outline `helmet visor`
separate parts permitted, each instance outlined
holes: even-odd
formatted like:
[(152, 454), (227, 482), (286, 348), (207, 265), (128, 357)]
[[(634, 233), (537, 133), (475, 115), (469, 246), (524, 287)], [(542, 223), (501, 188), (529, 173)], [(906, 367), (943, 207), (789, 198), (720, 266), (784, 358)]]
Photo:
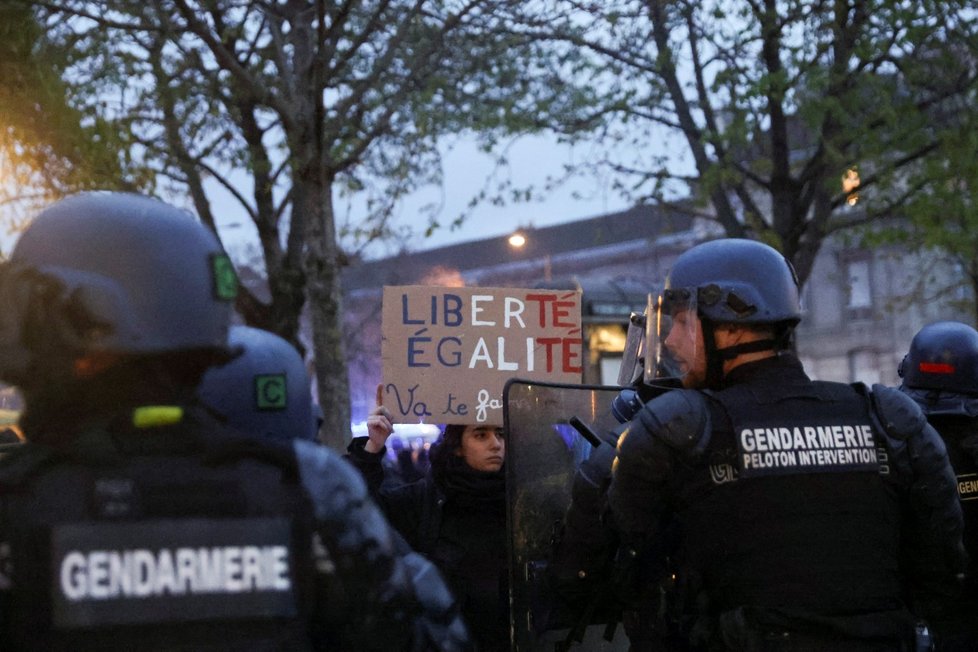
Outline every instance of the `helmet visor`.
[(660, 384), (663, 379), (681, 380), (686, 387), (685, 377), (699, 369), (703, 356), (695, 294), (685, 290), (667, 290), (650, 301), (647, 311), (645, 350), (647, 354), (643, 381), (649, 385)]
[(624, 349), (622, 356), (622, 361), (617, 380), (619, 386), (631, 386), (643, 373), (645, 351), (646, 329), (646, 313), (640, 314), (632, 312), (630, 316)]

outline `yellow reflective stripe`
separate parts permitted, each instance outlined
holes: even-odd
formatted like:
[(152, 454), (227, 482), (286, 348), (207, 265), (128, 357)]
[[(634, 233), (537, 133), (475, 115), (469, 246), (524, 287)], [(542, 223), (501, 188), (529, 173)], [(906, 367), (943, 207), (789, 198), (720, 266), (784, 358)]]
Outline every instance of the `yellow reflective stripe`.
[(133, 412), (133, 424), (138, 428), (148, 428), (175, 424), (181, 422), (184, 414), (183, 408), (176, 406), (146, 406), (137, 408)]

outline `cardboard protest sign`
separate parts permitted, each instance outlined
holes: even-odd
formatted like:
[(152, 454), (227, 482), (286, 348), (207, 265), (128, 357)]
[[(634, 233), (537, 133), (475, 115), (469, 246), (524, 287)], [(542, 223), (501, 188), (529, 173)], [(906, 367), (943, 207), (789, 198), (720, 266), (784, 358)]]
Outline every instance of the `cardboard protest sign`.
[(470, 423), (503, 424), (502, 393), (506, 380), (514, 377), (580, 384), (582, 375), (581, 291), (474, 287), (388, 286), (384, 288), (382, 320), (383, 399), (395, 422)]

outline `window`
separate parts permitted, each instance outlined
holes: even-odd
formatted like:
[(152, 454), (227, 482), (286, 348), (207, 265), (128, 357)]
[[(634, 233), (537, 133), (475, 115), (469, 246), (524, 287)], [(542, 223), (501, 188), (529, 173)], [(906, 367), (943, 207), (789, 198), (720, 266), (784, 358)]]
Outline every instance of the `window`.
[(870, 386), (881, 381), (881, 375), (879, 361), (879, 357), (875, 351), (865, 350), (854, 350), (849, 353), (850, 379), (851, 382), (862, 382)]
[(873, 303), (870, 260), (866, 259), (859, 259), (846, 262), (846, 274), (848, 295), (847, 304), (847, 315), (850, 320), (870, 319), (872, 315), (872, 309)]
[(848, 264), (848, 277), (849, 291), (848, 308), (853, 309), (868, 308), (872, 306), (871, 295), (871, 288), (869, 280), (869, 261), (853, 261)]
[(618, 377), (622, 362), (622, 355), (602, 355), (600, 359), (600, 376), (599, 380), (600, 384), (613, 386), (618, 384)]

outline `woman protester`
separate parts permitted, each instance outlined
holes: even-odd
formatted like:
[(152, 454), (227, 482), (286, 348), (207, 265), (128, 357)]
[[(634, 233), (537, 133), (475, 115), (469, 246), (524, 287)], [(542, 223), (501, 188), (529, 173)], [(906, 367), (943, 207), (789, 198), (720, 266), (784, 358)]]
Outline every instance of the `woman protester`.
[(355, 438), (348, 447), (349, 459), (360, 471), (389, 521), (407, 540), (415, 550), (427, 556), (443, 573), (461, 605), (463, 615), (480, 652), (495, 652), (509, 649), (505, 481), (504, 474), (505, 438), (499, 426), (467, 424), (448, 424), (430, 452), (430, 468), (423, 479), (401, 486), (384, 485), (384, 469), (381, 463), (387, 440), (394, 430), (389, 410), (382, 404), (382, 387), (377, 387), (378, 404), (367, 419), (368, 436)]

